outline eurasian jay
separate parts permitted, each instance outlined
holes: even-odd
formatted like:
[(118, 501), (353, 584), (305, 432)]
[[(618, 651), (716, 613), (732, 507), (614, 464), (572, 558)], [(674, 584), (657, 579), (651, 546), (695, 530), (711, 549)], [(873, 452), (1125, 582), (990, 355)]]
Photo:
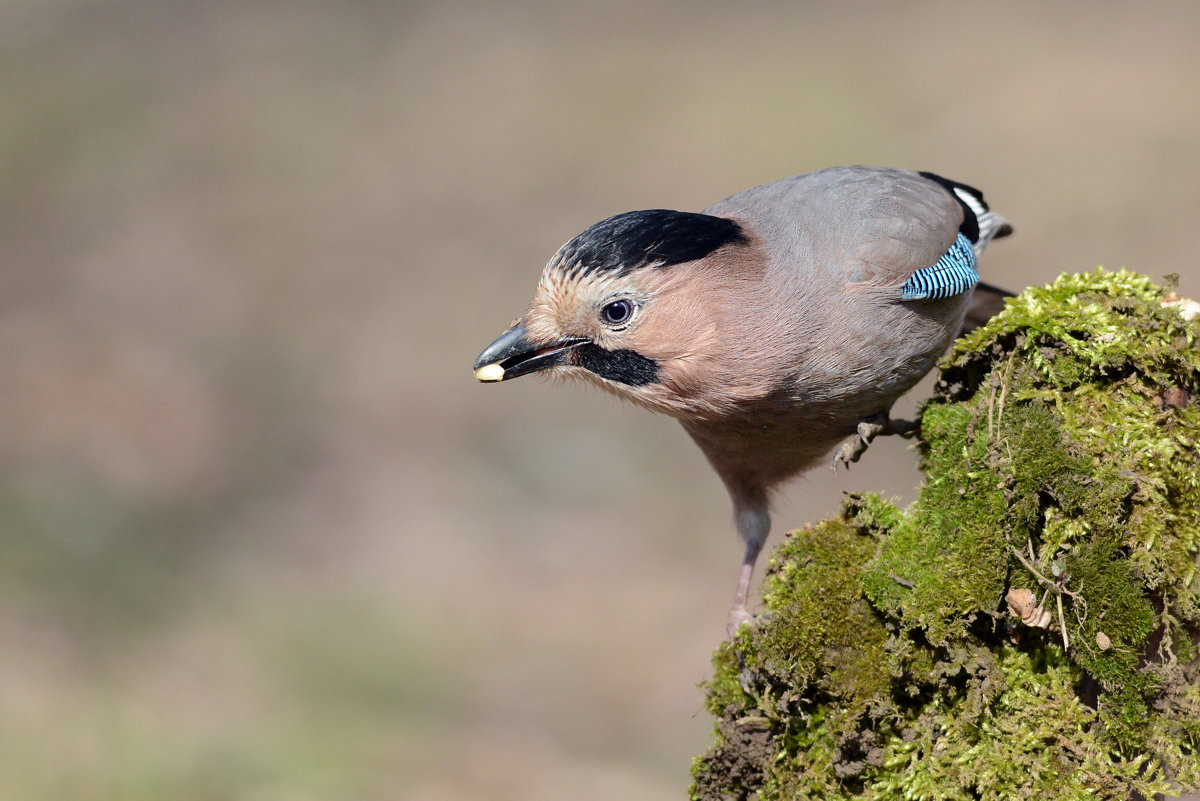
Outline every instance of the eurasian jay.
[(893, 403), (927, 373), (966, 324), (988, 318), (1003, 293), (979, 282), (975, 261), (991, 239), (1010, 235), (1012, 227), (989, 209), (978, 189), (925, 172), (859, 166), (832, 168), (784, 179), (741, 192), (696, 213), (667, 210), (632, 211), (600, 221), (563, 245), (546, 265), (526, 314), (481, 353), (474, 366), (478, 381), (495, 382), (537, 372), (581, 378), (632, 402), (677, 418), (704, 453), (732, 498), (734, 523), (745, 549), (728, 624), (730, 635), (754, 619), (746, 608), (754, 565), (769, 531), (769, 494), (779, 484), (816, 464), (841, 442), (833, 464), (855, 462), (875, 435), (899, 431), (888, 415)]

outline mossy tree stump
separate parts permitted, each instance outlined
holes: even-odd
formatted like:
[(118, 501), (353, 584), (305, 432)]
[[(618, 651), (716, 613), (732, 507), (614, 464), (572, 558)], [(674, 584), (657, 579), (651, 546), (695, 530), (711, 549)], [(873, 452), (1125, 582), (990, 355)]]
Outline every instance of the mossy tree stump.
[(1200, 383), (1200, 321), (1188, 321), (1162, 288), (1133, 273), (1097, 271), (1026, 291), (989, 324), (959, 341), (944, 363), (935, 396), (922, 410), (920, 444), (925, 480), (917, 500), (905, 510), (872, 494), (847, 498), (841, 517), (791, 533), (775, 554), (762, 590), (766, 608), (757, 627), (718, 649), (707, 690), (709, 711), (717, 718), (715, 745), (694, 764), (693, 799), (1126, 799), (1200, 788), (1200, 582), (1196, 570), (1200, 535)]

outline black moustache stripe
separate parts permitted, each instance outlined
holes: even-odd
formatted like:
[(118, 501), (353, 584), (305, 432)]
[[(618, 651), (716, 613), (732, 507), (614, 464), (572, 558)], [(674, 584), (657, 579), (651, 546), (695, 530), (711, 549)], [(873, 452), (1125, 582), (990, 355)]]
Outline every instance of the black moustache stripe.
[(605, 379), (631, 386), (643, 386), (658, 381), (659, 369), (656, 362), (632, 350), (624, 349), (609, 351), (590, 342), (576, 348), (572, 353), (575, 363)]

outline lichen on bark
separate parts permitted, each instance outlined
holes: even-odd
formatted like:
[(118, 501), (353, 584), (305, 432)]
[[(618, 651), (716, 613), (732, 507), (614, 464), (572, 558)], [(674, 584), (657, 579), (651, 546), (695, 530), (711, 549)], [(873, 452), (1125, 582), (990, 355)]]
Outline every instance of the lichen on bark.
[(714, 746), (694, 764), (694, 799), (1124, 799), (1200, 789), (1200, 580), (1196, 564), (1200, 540), (1200, 362), (1200, 321), (1186, 320), (1167, 290), (1134, 273), (1098, 270), (1027, 290), (992, 321), (958, 342), (943, 363), (935, 395), (921, 410), (920, 447), (924, 479), (918, 498), (904, 510), (874, 494), (849, 497), (839, 517), (791, 533), (774, 554), (763, 588), (765, 610), (756, 627), (717, 649), (706, 693), (717, 723)]

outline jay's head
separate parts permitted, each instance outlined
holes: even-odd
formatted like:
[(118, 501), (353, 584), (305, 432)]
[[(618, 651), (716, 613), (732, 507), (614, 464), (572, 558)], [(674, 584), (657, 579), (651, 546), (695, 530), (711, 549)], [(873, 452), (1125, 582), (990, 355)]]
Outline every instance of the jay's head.
[(737, 299), (739, 288), (751, 287), (757, 262), (752, 256), (752, 244), (743, 227), (733, 220), (704, 214), (651, 209), (617, 215), (593, 225), (560, 248), (544, 270), (527, 313), (482, 352), (474, 365), (477, 379), (493, 383), (537, 372), (583, 378), (626, 398), (662, 411), (681, 413), (692, 388), (718, 344), (720, 319)]

